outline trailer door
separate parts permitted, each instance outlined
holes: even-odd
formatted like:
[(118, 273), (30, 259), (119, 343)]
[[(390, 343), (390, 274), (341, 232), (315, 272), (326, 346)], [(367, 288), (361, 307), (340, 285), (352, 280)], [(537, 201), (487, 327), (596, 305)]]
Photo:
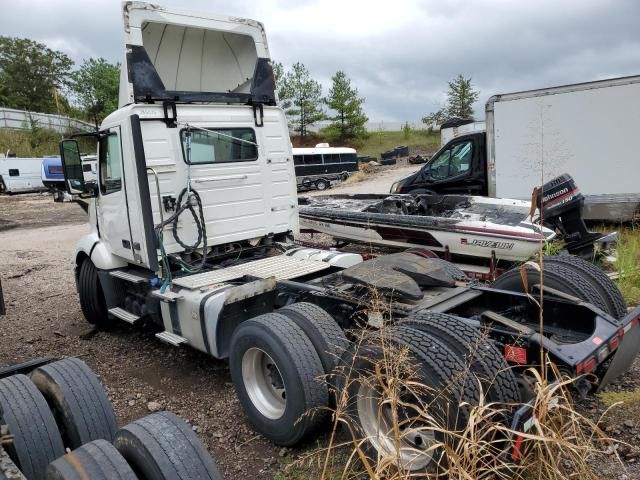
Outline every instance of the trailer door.
[(99, 196), (96, 203), (97, 207), (99, 232), (103, 241), (108, 244), (114, 254), (128, 260), (134, 260), (134, 247), (131, 236), (131, 232), (126, 197), (126, 192), (124, 178), (124, 172), (122, 164), (122, 148), (120, 127), (114, 127), (105, 131), (105, 135), (100, 139), (98, 147), (98, 174)]

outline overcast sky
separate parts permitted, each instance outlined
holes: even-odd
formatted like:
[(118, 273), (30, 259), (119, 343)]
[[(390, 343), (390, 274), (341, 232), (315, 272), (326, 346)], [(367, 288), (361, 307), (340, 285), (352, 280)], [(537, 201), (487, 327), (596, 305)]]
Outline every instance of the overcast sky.
[[(366, 99), (365, 107), (370, 119), (377, 121), (418, 121), (424, 114), (443, 106), (447, 81), (461, 73), (471, 78), (481, 93), (475, 116), (482, 118), (485, 99), (494, 94), (640, 73), (640, 1), (636, 0), (326, 0), (157, 0), (162, 6), (178, 6), (183, 9), (253, 18), (265, 24), (272, 57), (288, 66), (297, 61), (304, 63), (327, 92), (335, 70), (343, 69)], [(113, 62), (122, 60), (121, 6), (118, 0), (1, 0), (0, 35), (27, 37), (64, 51), (77, 62), (89, 57), (103, 57)]]

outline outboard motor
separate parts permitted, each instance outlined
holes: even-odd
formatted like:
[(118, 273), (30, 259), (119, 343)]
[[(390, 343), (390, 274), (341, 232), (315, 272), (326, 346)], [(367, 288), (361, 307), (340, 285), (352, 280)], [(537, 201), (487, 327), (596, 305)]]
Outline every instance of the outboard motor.
[(594, 243), (604, 235), (588, 231), (582, 216), (582, 211), (584, 204), (584, 198), (574, 180), (569, 174), (563, 174), (546, 183), (541, 187), (534, 189), (534, 197), (536, 205), (542, 216), (543, 224), (549, 228), (560, 231), (567, 243), (567, 248), (570, 253), (583, 256), (592, 256)]

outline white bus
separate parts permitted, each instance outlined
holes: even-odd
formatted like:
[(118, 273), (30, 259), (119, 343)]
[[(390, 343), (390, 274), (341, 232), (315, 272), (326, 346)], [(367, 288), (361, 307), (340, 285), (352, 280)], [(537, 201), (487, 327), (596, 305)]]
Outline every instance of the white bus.
[(308, 189), (314, 187), (319, 190), (324, 190), (329, 187), (333, 181), (344, 180), (349, 177), (349, 175), (358, 170), (357, 153), (355, 149), (343, 147), (331, 147), (326, 143), (321, 143), (312, 148), (293, 148), (293, 154), (295, 170), (297, 179), (298, 189)]

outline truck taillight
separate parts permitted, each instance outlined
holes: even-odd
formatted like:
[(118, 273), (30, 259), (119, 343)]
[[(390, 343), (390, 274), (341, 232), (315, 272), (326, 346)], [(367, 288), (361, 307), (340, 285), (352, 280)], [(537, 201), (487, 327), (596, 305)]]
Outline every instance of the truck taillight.
[(576, 374), (586, 374), (591, 372), (595, 369), (597, 365), (597, 361), (595, 356), (593, 356), (580, 363), (576, 366)]
[(609, 345), (610, 351), (614, 351), (619, 345), (623, 335), (624, 335), (624, 329), (620, 328), (614, 337), (609, 341)]
[(507, 362), (515, 363), (521, 365), (527, 364), (527, 351), (525, 348), (512, 345), (505, 345), (504, 350), (504, 356)]

